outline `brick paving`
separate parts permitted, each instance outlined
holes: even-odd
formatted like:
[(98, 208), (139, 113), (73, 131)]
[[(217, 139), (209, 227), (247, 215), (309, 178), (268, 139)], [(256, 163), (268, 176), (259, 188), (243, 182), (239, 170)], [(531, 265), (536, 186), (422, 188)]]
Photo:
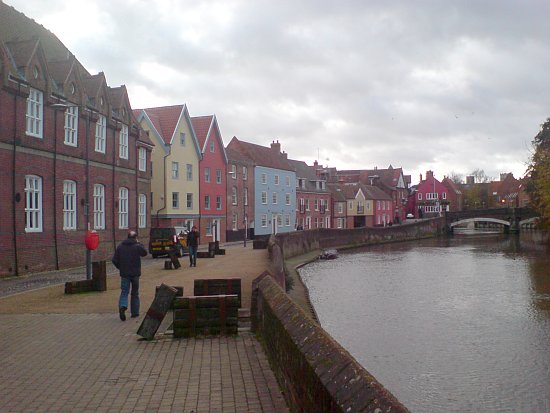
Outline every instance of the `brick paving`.
[[(28, 292), (0, 300), (0, 412), (183, 412), (188, 413), (211, 412), (289, 412), (286, 404), (260, 344), (251, 333), (245, 332), (236, 337), (185, 339), (178, 340), (166, 335), (152, 341), (142, 340), (135, 334), (142, 318), (121, 322), (114, 312), (107, 314), (100, 311), (108, 305), (101, 301), (111, 301), (117, 294), (97, 293), (74, 297), (63, 303), (68, 306), (65, 312), (60, 311), (59, 304), (53, 305), (56, 314), (47, 311), (47, 301), (57, 296), (60, 286), (41, 289), (29, 304), (20, 306), (21, 310), (17, 312), (16, 303), (25, 303)], [(190, 280), (212, 272), (215, 261), (229, 272), (233, 271), (231, 262), (256, 262), (251, 249), (235, 250), (233, 254), (228, 251), (229, 260), (208, 259), (203, 271), (182, 271)], [(141, 284), (150, 289), (159, 282), (155, 275), (168, 274), (157, 271), (148, 275), (150, 281)], [(91, 302), (90, 312), (83, 314), (80, 303), (83, 299)], [(145, 312), (149, 304), (146, 300), (142, 304)], [(251, 273), (261, 272), (259, 267)]]

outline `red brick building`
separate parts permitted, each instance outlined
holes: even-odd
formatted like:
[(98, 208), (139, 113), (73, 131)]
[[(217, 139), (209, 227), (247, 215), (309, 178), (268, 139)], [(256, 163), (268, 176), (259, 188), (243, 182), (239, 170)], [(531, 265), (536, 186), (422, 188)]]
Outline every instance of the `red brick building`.
[(332, 205), (330, 191), (325, 180), (318, 176), (314, 168), (309, 166), (304, 161), (291, 160), (287, 160), (296, 173), (297, 186), (296, 187), (296, 227), (302, 229), (325, 228), (331, 228), (333, 223), (331, 216), (332, 212)]
[(12, 275), (85, 265), (84, 237), (88, 228), (99, 232), (100, 248), (92, 253), (92, 260), (110, 259), (117, 243), (125, 237), (129, 228), (138, 230), (141, 240), (147, 242), (149, 229), (150, 157), (152, 143), (135, 123), (125, 87), (112, 88), (107, 85), (104, 74), (91, 75), (52, 33), (6, 4), (0, 2), (0, 183), (0, 276)]
[(221, 177), (227, 177), (227, 156), (218, 123), (215, 115), (190, 118), (201, 149), (202, 155), (199, 165), (200, 220), (199, 225), (203, 232), (203, 238), (200, 242), (217, 241), (226, 242), (226, 185)]

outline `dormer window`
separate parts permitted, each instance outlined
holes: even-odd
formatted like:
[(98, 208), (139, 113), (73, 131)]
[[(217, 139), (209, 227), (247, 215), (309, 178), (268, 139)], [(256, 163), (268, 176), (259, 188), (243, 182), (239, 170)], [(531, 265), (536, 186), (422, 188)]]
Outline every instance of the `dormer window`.
[(100, 106), (102, 106), (103, 108), (104, 102), (104, 98), (102, 97), (100, 97)]
[(33, 68), (33, 75), (34, 79), (38, 79), (39, 75), (39, 71), (38, 66), (35, 65)]
[(76, 91), (76, 87), (74, 83), (71, 83), (70, 86), (70, 91), (71, 95), (74, 95)]

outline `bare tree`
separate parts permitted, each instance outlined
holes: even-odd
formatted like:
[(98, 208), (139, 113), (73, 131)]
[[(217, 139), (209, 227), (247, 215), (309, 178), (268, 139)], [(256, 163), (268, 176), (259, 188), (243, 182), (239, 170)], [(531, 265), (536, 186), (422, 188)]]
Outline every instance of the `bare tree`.
[(451, 171), (447, 176), (450, 180), (456, 184), (463, 184), (464, 182), (464, 175), (460, 173), (454, 172), (456, 171)]
[(484, 169), (476, 169), (469, 174), (474, 177), (475, 181), (475, 183), (486, 183), (490, 182), (494, 179), (486, 174), (485, 174)]

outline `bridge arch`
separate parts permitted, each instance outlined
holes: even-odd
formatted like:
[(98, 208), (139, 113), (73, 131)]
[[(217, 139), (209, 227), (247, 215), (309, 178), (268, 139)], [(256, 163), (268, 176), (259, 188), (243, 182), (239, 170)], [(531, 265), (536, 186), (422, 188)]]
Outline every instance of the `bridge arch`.
[(481, 217), (477, 218), (468, 218), (453, 222), (449, 225), (452, 228), (458, 225), (462, 225), (467, 224), (473, 222), (488, 222), (495, 223), (507, 226), (509, 226), (512, 224), (508, 221), (507, 221), (499, 219), (487, 217)]

